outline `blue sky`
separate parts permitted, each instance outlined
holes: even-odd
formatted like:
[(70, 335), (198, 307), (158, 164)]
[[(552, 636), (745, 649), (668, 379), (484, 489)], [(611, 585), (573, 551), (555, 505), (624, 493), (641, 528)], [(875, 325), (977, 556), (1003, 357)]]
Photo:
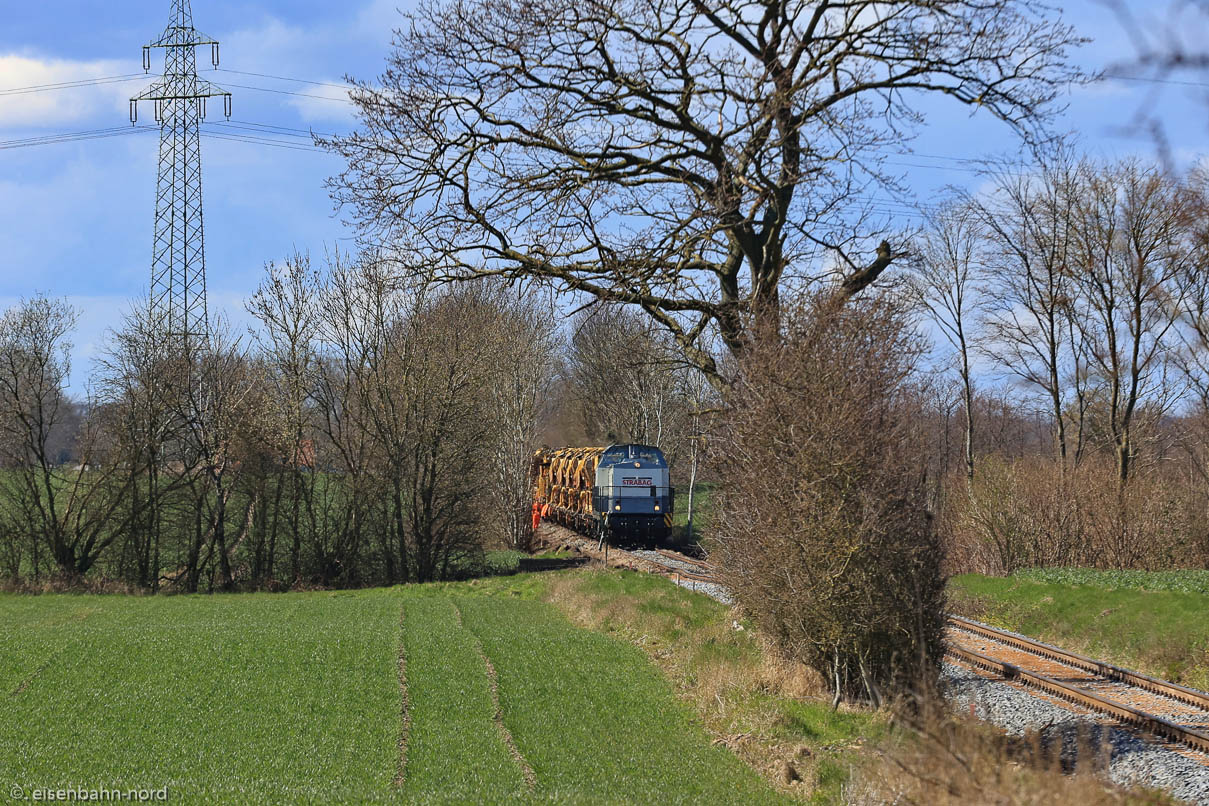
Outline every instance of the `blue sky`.
[[(15, 88), (141, 72), (140, 48), (164, 29), (170, 0), (0, 2), (0, 203), (0, 308), (37, 291), (65, 297), (82, 312), (75, 352), (74, 389), (80, 393), (89, 362), (131, 299), (148, 286), (158, 136), (153, 132), (21, 148), (3, 148), (4, 141), (126, 125), (129, 99), (149, 78), (52, 91), (4, 93)], [(353, 126), (351, 108), (338, 88), (250, 75), (256, 73), (320, 82), (339, 82), (345, 74), (371, 79), (382, 67), (403, 0), (286, 0), (270, 1), (192, 0), (195, 27), (222, 41), (222, 68), (202, 75), (234, 93), (233, 122), (340, 133)], [(207, 272), (211, 310), (243, 323), (242, 301), (259, 281), (264, 263), (299, 249), (317, 254), (351, 237), (334, 211), (322, 182), (341, 168), (339, 159), (326, 153), (210, 138), (203, 140)], [(1079, 132), (1086, 150), (1105, 157), (1155, 153), (1152, 141), (1123, 134), (1119, 127), (1159, 88), (1163, 94), (1155, 106), (1179, 161), (1199, 159), (1209, 134), (1209, 88), (1114, 81), (1073, 91), (1062, 127)], [(912, 145), (920, 156), (903, 159), (901, 169), (922, 200), (933, 199), (944, 185), (978, 181), (956, 158), (1015, 152), (1016, 146), (1001, 125), (944, 103), (929, 113), (929, 125)], [(1066, 4), (1066, 18), (1094, 40), (1077, 57), (1088, 69), (1102, 69), (1132, 54), (1132, 44), (1118, 20), (1095, 0)], [(1158, 3), (1137, 3), (1135, 8), (1157, 14)], [(1177, 77), (1209, 83), (1209, 74)], [(325, 100), (269, 90), (335, 98)], [(199, 52), (199, 63), (208, 65), (208, 55)], [(212, 106), (210, 120), (222, 120)]]

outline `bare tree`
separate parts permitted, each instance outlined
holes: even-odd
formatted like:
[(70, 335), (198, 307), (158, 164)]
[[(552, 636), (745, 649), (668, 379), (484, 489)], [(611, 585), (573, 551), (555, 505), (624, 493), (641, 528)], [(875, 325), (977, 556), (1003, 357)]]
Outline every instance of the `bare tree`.
[(453, 294), (428, 293), (426, 289), (400, 283), (384, 262), (369, 253), (354, 260), (337, 259), (324, 274), (320, 297), (320, 352), (316, 401), (322, 432), (341, 477), (338, 487), (347, 515), (334, 545), (316, 546), (327, 555), (319, 558), (324, 582), (350, 571), (341, 565), (362, 555), (363, 544), (374, 538), (386, 581), (425, 581), (449, 576), (482, 553), (485, 491), (484, 476), (490, 477), (491, 388), (499, 311), (482, 289), (470, 287)]
[(668, 340), (645, 317), (617, 306), (601, 306), (586, 310), (573, 322), (567, 368), (586, 434), (592, 440), (610, 442), (628, 441), (659, 445), (673, 432), (672, 420), (680, 415), (677, 370), (683, 363)]
[(143, 514), (130, 522), (121, 562), (130, 568), (123, 574), (129, 582), (156, 591), (161, 575), (161, 557), (165, 541), (165, 523), (174, 496), (184, 482), (179, 463), (170, 467), (168, 460), (169, 447), (180, 444), (182, 424), (173, 412), (178, 408), (172, 400), (174, 378), (180, 371), (163, 349), (167, 340), (144, 300), (133, 305), (120, 328), (110, 334), (106, 350), (99, 356), (93, 376), (98, 389), (99, 403), (108, 422), (107, 431), (115, 459), (130, 477), (130, 507)]
[[(686, 515), (685, 542), (695, 541), (694, 528), (695, 498), (700, 466), (707, 455), (706, 450), (710, 415), (720, 409), (719, 403), (704, 374), (690, 369), (679, 374), (681, 389), (680, 394), (687, 408), (684, 424), (686, 428), (685, 438), (687, 457), (689, 466), (687, 484), (685, 508)], [(686, 451), (680, 451), (680, 457)]]
[[(1183, 268), (1181, 280), (1184, 291), (1180, 327), (1177, 332), (1181, 338), (1177, 366), (1192, 396), (1193, 409), (1190, 413), (1190, 429), (1194, 436), (1185, 442), (1185, 447), (1195, 469), (1204, 481), (1209, 482), (1209, 274), (1198, 260), (1187, 260)], [(1205, 254), (1209, 244), (1209, 171), (1201, 170), (1193, 171), (1187, 183), (1187, 226), (1190, 252), (1195, 255)]]
[[(231, 557), (250, 529), (255, 499), (249, 500), (236, 524), (229, 523), (229, 507), (238, 490), (238, 483), (252, 452), (251, 446), (262, 441), (259, 432), (264, 412), (264, 387), (243, 343), (232, 335), (224, 322), (214, 322), (204, 344), (183, 356), (191, 376), (190, 383), (180, 384), (177, 415), (186, 428), (184, 445), (196, 509), (194, 539), (188, 549), (186, 589), (195, 593), (203, 572), (210, 570), (219, 588), (229, 591), (235, 583)], [(234, 524), (239, 530), (233, 534), (228, 529)]]
[(76, 467), (61, 466), (53, 449), (54, 435), (67, 413), (66, 385), (70, 371), (70, 337), (78, 315), (68, 303), (38, 295), (6, 311), (0, 319), (0, 466), (7, 469), (0, 477), (0, 505), (9, 533), (27, 536), (30, 544), (29, 559), (36, 576), (45, 558), (58, 576), (82, 577), (140, 513), (137, 508), (124, 506), (132, 477), (117, 472), (117, 464), (107, 456), (101, 437), (101, 417), (88, 416), (78, 438)]
[(284, 510), (290, 542), (289, 579), (294, 582), (300, 578), (304, 517), (314, 531), (316, 517), (314, 500), (316, 479), (314, 441), (309, 429), (312, 413), (308, 405), (315, 387), (316, 345), (319, 329), (319, 313), (315, 295), (319, 287), (319, 274), (311, 269), (309, 256), (295, 254), (279, 267), (273, 264), (266, 265), (266, 276), (245, 307), (263, 325), (258, 340), (269, 365), (269, 379), (274, 391), (267, 401), (277, 428), (270, 433), (279, 465), (285, 468), (288, 488), (279, 481), (274, 485), (270, 535), (263, 548), (263, 559), (258, 559), (256, 578), (271, 577), (280, 513)]
[[(1205, 47), (1205, 33), (1209, 18), (1209, 3), (1204, 0), (1183, 0), (1166, 4), (1154, 3), (1130, 3), (1125, 0), (1100, 0), (1117, 18), (1121, 28), (1133, 47), (1133, 53), (1115, 57), (1113, 63), (1105, 65), (1104, 76), (1109, 79), (1135, 82), (1146, 90), (1132, 115), (1122, 127), (1126, 132), (1151, 137), (1164, 165), (1170, 166), (1173, 158), (1164, 120), (1156, 112), (1164, 92), (1182, 89), (1167, 90), (1166, 85), (1196, 85), (1196, 80), (1181, 80), (1178, 76), (1203, 77), (1209, 65), (1209, 48)], [(1193, 103), (1205, 104), (1199, 92)], [(1184, 108), (1189, 101), (1181, 101), (1180, 108)]]
[(975, 214), (968, 206), (952, 205), (940, 210), (932, 216), (927, 234), (921, 244), (911, 290), (956, 354), (963, 401), (965, 425), (964, 456), (967, 479), (973, 479), (975, 470), (974, 453), (974, 394), (970, 360), (971, 348), (976, 339), (974, 330), (982, 305), (978, 297), (981, 293), (979, 255), (981, 233)]
[[(1081, 346), (1075, 339), (1079, 332), (1072, 326), (1076, 294), (1070, 274), (1078, 189), (1078, 167), (1063, 155), (1044, 165), (1037, 174), (1018, 174), (1005, 169), (995, 172), (991, 192), (970, 202), (987, 234), (986, 255), (987, 267), (997, 280), (988, 285), (985, 354), (1028, 389), (1040, 392), (1054, 428), (1055, 453), (1064, 464), (1072, 453), (1077, 462), (1082, 446), (1083, 405), (1080, 364)], [(1079, 400), (1075, 443), (1072, 451), (1068, 406), (1072, 384)]]
[(491, 486), (494, 493), (492, 505), (506, 544), (513, 549), (528, 550), (532, 542), (532, 525), (529, 514), (532, 494), (529, 472), (534, 452), (539, 446), (540, 427), (550, 418), (553, 401), (548, 393), (555, 376), (559, 343), (554, 319), (549, 308), (504, 288), (489, 289), (483, 303), (495, 308), (495, 316), (484, 336), (486, 340), (484, 359), (489, 362), (490, 377), (487, 390), (490, 402), (492, 445), (490, 460)]
[(1089, 355), (1107, 397), (1105, 403), (1108, 434), (1113, 444), (1120, 484), (1128, 482), (1136, 452), (1136, 424), (1144, 403), (1151, 403), (1151, 417), (1161, 416), (1173, 399), (1166, 385), (1165, 361), (1174, 345), (1172, 330), (1183, 308), (1185, 261), (1190, 258), (1184, 226), (1186, 195), (1175, 180), (1158, 169), (1130, 161), (1088, 174), (1081, 186), (1073, 277), (1086, 304), (1086, 315), (1076, 320), (1089, 345)]
[[(341, 480), (328, 491), (327, 504), (331, 509), (331, 528), (314, 532), (310, 552), (317, 582), (328, 584), (339, 578), (356, 575), (355, 563), (371, 540), (376, 539), (385, 578), (393, 582), (404, 579), (409, 558), (403, 519), (404, 478), (397, 472), (384, 475), (380, 468), (396, 469), (407, 447), (403, 421), (391, 379), (386, 373), (389, 329), (404, 316), (397, 285), (384, 276), (381, 263), (368, 255), (351, 259), (337, 252), (323, 272), (318, 298), (320, 317), (315, 402), (320, 436), (316, 462)], [(381, 522), (376, 530), (372, 528), (374, 504), (388, 499), (385, 511), (396, 515)]]
[(782, 290), (818, 281), (821, 269), (807, 257), (822, 252), (841, 270), (840, 294), (861, 292), (903, 253), (852, 207), (866, 186), (887, 181), (880, 159), (922, 120), (919, 103), (927, 96), (947, 97), (998, 118), (1031, 141), (1041, 139), (1054, 99), (1077, 74), (1067, 63), (1068, 50), (1081, 41), (1043, 3), (1026, 0), (902, 0), (886, 3), (613, 0), (513, 2), (428, 0), (407, 17), (379, 86), (363, 84), (353, 94), (363, 126), (354, 135), (325, 142), (348, 160), (347, 170), (332, 182), (333, 192), (376, 241), (402, 239), (430, 256), (421, 269), (439, 279), (495, 276), (536, 281), (604, 300), (637, 305), (669, 332), (689, 358), (716, 383), (722, 383), (715, 357), (699, 345), (702, 336), (714, 332), (732, 353), (744, 349), (754, 319), (776, 322)]
[(492, 380), (492, 323), (498, 315), (492, 304), (481, 297), (482, 290), (471, 287), (420, 304), (398, 330), (404, 349), (399, 353), (402, 385), (394, 390), (405, 412), (407, 446), (401, 467), (407, 483), (400, 516), (406, 520), (404, 534), (410, 551), (409, 580), (424, 581), (448, 577), (458, 564), (481, 554), (486, 509), (499, 505), (486, 498), (482, 476), (490, 471), (491, 396), (483, 394)]

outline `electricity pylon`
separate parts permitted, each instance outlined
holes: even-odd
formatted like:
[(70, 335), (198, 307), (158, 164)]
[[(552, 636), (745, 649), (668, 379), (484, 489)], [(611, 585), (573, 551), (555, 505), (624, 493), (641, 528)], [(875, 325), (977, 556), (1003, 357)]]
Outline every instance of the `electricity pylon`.
[(155, 119), (161, 127), (150, 296), (150, 312), (154, 323), (176, 346), (189, 352), (204, 343), (209, 335), (206, 296), (199, 127), (206, 114), (206, 99), (222, 97), (225, 117), (231, 117), (231, 94), (196, 75), (196, 47), (210, 44), (212, 66), (218, 66), (218, 42), (194, 29), (189, 0), (172, 0), (172, 20), (159, 38), (143, 47), (143, 65), (146, 72), (151, 68), (151, 48), (165, 49), (163, 76), (130, 100), (130, 122), (137, 122), (138, 101), (153, 101)]

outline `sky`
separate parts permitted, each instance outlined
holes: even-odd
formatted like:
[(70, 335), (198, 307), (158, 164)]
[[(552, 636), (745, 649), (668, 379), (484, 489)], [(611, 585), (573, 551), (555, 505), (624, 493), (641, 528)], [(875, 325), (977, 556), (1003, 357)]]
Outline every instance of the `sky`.
[[(141, 46), (157, 37), (168, 21), (171, 0), (0, 1), (0, 215), (0, 309), (38, 292), (65, 298), (81, 313), (73, 351), (72, 392), (82, 393), (90, 364), (132, 300), (145, 293), (149, 281), (158, 134), (148, 130), (63, 142), (30, 139), (129, 126), (128, 99), (152, 80), (141, 75)], [(323, 182), (342, 168), (339, 157), (311, 148), (308, 132), (345, 133), (355, 126), (352, 107), (338, 85), (347, 75), (370, 80), (381, 71), (406, 0), (192, 0), (195, 27), (221, 42), (221, 70), (210, 71), (208, 54), (198, 51), (199, 74), (234, 93), (231, 129), (217, 123), (202, 141), (207, 280), (211, 315), (223, 314), (240, 327), (247, 322), (243, 301), (261, 280), (265, 261), (282, 260), (297, 249), (319, 255), (336, 246), (349, 246), (353, 235), (334, 208)], [(1195, 84), (1159, 84), (1115, 79), (1075, 89), (1061, 100), (1068, 107), (1057, 128), (1077, 132), (1085, 151), (1106, 158), (1156, 155), (1154, 140), (1122, 129), (1139, 108), (1159, 116), (1176, 161), (1186, 164), (1209, 152), (1209, 73), (1172, 76)], [(929, 106), (927, 125), (911, 145), (914, 155), (894, 160), (920, 201), (936, 200), (948, 184), (976, 187), (980, 180), (963, 159), (1017, 154), (1020, 148), (1002, 125), (949, 103)], [(1089, 71), (1110, 70), (1137, 51), (1127, 27), (1098, 0), (1065, 3), (1064, 18), (1093, 41), (1078, 52), (1075, 60)], [(122, 79), (68, 89), (26, 88), (114, 76)], [(1137, 2), (1135, 12), (1164, 19), (1158, 3)], [(153, 73), (162, 69), (162, 51), (153, 51)], [(151, 109), (143, 108), (139, 122), (149, 123)], [(209, 121), (223, 120), (212, 105)]]

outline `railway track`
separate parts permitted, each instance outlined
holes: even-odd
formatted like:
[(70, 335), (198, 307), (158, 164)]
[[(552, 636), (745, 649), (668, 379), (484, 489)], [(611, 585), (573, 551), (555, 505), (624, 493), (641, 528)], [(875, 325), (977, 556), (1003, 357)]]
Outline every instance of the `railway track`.
[(946, 653), (953, 660), (1000, 676), (1028, 688), (1111, 717), (1153, 735), (1209, 753), (1209, 695), (955, 616), (950, 616)]
[(660, 564), (683, 577), (718, 585), (713, 566), (706, 562), (682, 553), (663, 549), (656, 549), (653, 551), (667, 562), (662, 562), (658, 559), (651, 558), (649, 554), (644, 555), (644, 559), (655, 563)]
[[(1209, 754), (1209, 694), (1136, 672), (956, 616), (949, 616), (946, 654), (953, 660), (997, 675), (1028, 688), (1109, 717), (1156, 736)], [(677, 552), (657, 549), (658, 560), (645, 551), (640, 558), (666, 568), (668, 572), (685, 578), (717, 584), (712, 564)]]
[[(949, 616), (946, 654), (958, 663), (988, 672), (1030, 689), (1112, 718), (1140, 730), (1209, 754), (1209, 694), (1174, 684), (956, 616)], [(714, 566), (706, 561), (664, 548), (640, 553), (613, 548), (607, 553), (612, 563), (705, 583), (718, 584)]]

